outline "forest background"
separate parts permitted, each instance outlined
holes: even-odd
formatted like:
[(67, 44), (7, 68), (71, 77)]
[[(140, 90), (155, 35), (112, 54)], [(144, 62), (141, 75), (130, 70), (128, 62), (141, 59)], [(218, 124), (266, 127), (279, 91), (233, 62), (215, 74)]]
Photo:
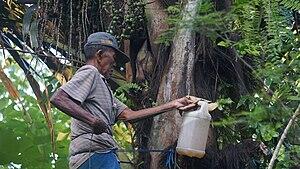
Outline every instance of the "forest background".
[[(114, 126), (115, 131), (114, 136), (122, 150), (119, 154), (123, 168), (259, 168), (272, 168), (269, 163), (278, 143), (282, 141), (273, 168), (300, 168), (300, 125), (298, 120), (300, 95), (300, 44), (299, 40), (300, 4), (297, 0), (181, 0), (77, 0), (0, 0), (0, 6), (0, 129), (0, 168), (68, 168), (68, 147), (70, 140), (70, 118), (51, 106), (49, 99), (57, 88), (68, 81), (79, 67), (85, 63), (82, 49), (88, 35), (97, 31), (106, 31), (116, 36), (122, 48), (130, 57), (131, 61), (125, 65), (118, 65), (112, 78), (109, 82), (117, 97), (132, 109), (139, 109), (153, 106), (190, 94), (218, 103), (218, 109), (212, 112), (212, 119), (207, 146), (207, 154), (204, 159), (189, 158), (172, 154), (173, 162), (168, 161), (167, 149), (174, 149), (182, 119), (178, 113), (168, 113), (131, 124), (119, 122)], [(134, 151), (138, 149), (166, 149), (163, 154)], [(289, 123), (287, 138), (280, 139)], [(263, 151), (261, 142), (266, 146), (267, 150)]]

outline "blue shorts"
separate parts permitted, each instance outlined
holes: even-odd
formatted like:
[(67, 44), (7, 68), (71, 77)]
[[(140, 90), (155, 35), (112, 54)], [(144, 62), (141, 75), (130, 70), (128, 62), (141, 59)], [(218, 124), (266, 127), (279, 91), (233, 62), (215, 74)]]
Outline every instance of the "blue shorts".
[(118, 160), (117, 156), (114, 151), (111, 151), (107, 153), (95, 153), (78, 168), (81, 169), (121, 169), (120, 166), (119, 160)]

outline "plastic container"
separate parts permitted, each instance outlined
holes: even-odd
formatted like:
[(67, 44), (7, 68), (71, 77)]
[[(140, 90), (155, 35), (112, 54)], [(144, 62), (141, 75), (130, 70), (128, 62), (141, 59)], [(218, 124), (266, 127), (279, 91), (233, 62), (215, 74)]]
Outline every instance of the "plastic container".
[(176, 149), (177, 153), (191, 157), (193, 157), (202, 158), (205, 154), (206, 143), (207, 141), (209, 128), (211, 119), (211, 115), (208, 112), (208, 103), (204, 101), (199, 101), (198, 103), (201, 107), (195, 111), (187, 112), (183, 114), (183, 121), (180, 132)]

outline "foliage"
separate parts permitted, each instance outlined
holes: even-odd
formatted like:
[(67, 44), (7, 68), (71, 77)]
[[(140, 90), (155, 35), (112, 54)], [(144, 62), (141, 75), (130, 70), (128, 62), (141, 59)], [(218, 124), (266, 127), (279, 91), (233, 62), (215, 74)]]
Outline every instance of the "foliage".
[[(138, 155), (137, 152), (131, 151), (136, 148), (135, 143), (136, 136), (135, 133), (134, 126), (128, 123), (121, 122), (117, 122), (117, 123), (114, 127), (115, 132), (114, 137), (118, 143), (120, 147), (125, 152), (122, 154), (127, 156), (127, 162), (128, 160), (134, 164), (137, 162), (136, 156)], [(128, 83), (121, 86), (117, 89), (116, 90), (114, 94), (116, 98), (117, 98), (131, 109), (135, 109), (139, 106), (135, 99), (142, 89), (142, 87), (134, 83)]]
[[(251, 65), (252, 74), (257, 78), (255, 90), (248, 94), (240, 97), (238, 101), (232, 102), (227, 99), (220, 99), (221, 106), (218, 108), (222, 110), (224, 118), (213, 123), (219, 134), (218, 139), (220, 148), (232, 142), (238, 142), (245, 138), (251, 138), (262, 141), (271, 149), (274, 149), (281, 134), (289, 119), (299, 103), (299, 79), (300, 57), (299, 46), (299, 35), (297, 21), (298, 12), (294, 11), (300, 3), (297, 1), (279, 1), (275, 0), (269, 1), (256, 0), (252, 1), (236, 1), (229, 11), (215, 11), (208, 1), (199, 5), (199, 9), (198, 16), (193, 20), (194, 24), (192, 28), (196, 31), (207, 36), (218, 46), (225, 48), (236, 48), (238, 55), (238, 59), (245, 61), (244, 58), (250, 57), (256, 65)], [(290, 138), (285, 140), (280, 156), (277, 162), (276, 168), (288, 168), (298, 165), (300, 152), (299, 143), (293, 142)], [(227, 84), (221, 84), (218, 91), (220, 98), (229, 98), (228, 90), (231, 90)], [(300, 128), (294, 130), (288, 134), (292, 137), (299, 137), (299, 135), (294, 135)], [(238, 39), (232, 39), (229, 35), (237, 35)], [(238, 98), (232, 98), (233, 101)], [(268, 161), (264, 161), (266, 165)]]
[(99, 4), (98, 5), (103, 8), (103, 10), (107, 11), (112, 19), (108, 25), (108, 27), (101, 31), (106, 31), (114, 35), (115, 35), (119, 42), (125, 39), (129, 39), (133, 37), (143, 36), (146, 21), (145, 14), (145, 8), (146, 4), (141, 0), (130, 0), (125, 4), (119, 4), (121, 3), (116, 1), (110, 0), (104, 0), (103, 5)]
[(300, 3), (298, 1), (294, 0), (284, 0), (280, 2), (280, 4), (285, 6), (286, 8), (294, 10), (300, 10)]
[[(145, 162), (140, 160), (137, 156), (140, 156), (138, 149), (143, 149), (141, 144), (145, 144), (140, 142), (141, 138), (140, 139), (139, 134), (141, 133), (140, 129), (144, 122), (138, 123), (130, 123), (118, 122), (114, 127), (116, 132), (114, 136), (121, 148), (121, 152), (124, 151), (120, 157), (126, 155), (125, 161), (130, 161), (132, 164), (131, 168), (135, 168), (142, 165), (141, 164)], [(124, 103), (133, 110), (143, 109), (147, 106), (154, 106), (154, 102), (150, 98), (144, 97), (146, 92), (150, 89), (148, 88), (147, 84), (128, 83), (121, 86), (116, 90), (114, 94), (118, 99)], [(122, 168), (124, 167), (126, 166), (122, 166)]]
[(133, 95), (133, 94), (142, 90), (140, 86), (134, 83), (128, 83), (126, 84), (125, 84), (121, 86), (116, 90), (115, 95), (118, 99), (126, 105), (131, 108), (133, 108), (137, 107), (136, 103), (129, 97)]
[[(125, 150), (123, 154), (123, 155), (127, 156), (127, 162), (128, 160), (132, 162), (136, 159), (134, 159), (134, 155), (132, 151), (130, 151), (134, 149), (134, 130), (132, 126), (130, 124), (119, 121), (114, 127), (114, 132), (115, 130), (114, 137), (122, 150)], [(135, 102), (130, 98), (129, 93), (133, 91), (140, 90), (140, 87), (136, 84), (132, 83), (128, 83), (121, 86), (116, 90), (114, 94), (116, 98), (117, 98), (126, 105), (130, 108), (132, 108), (136, 107)]]
[[(49, 129), (45, 123), (44, 116), (37, 104), (37, 100), (34, 96), (32, 91), (27, 81), (25, 81), (25, 76), (16, 63), (9, 58), (3, 59), (3, 52), (0, 58), (2, 66), (5, 62), (5, 66), (4, 70), (15, 86), (19, 95), (18, 101), (12, 98), (1, 83), (0, 88), (1, 94), (0, 99), (1, 106), (0, 115), (1, 116), (0, 123), (0, 131), (1, 129), (0, 144), (1, 149), (0, 158), (0, 165), (13, 167), (20, 166), (23, 168), (52, 168), (52, 166), (59, 168), (67, 168), (68, 145), (69, 143), (68, 136), (69, 132), (68, 128), (69, 124), (69, 118), (53, 108), (52, 115), (55, 122), (55, 136), (56, 151), (52, 153), (51, 141), (50, 136)], [(44, 77), (44, 82), (51, 93), (57, 86), (57, 82), (55, 79), (51, 79)]]
[(167, 8), (166, 11), (168, 15), (167, 22), (168, 26), (169, 24), (169, 29), (168, 29), (161, 34), (157, 40), (156, 43), (160, 43), (165, 45), (168, 46), (170, 45), (177, 31), (182, 25), (180, 25), (182, 18), (182, 12), (183, 6), (179, 4), (175, 4), (177, 5), (172, 5)]

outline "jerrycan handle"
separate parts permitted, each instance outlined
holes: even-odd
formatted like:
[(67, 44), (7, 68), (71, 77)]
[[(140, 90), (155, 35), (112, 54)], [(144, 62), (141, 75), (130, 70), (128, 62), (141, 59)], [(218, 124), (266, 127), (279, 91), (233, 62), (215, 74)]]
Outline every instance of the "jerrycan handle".
[(198, 110), (200, 110), (202, 112), (208, 112), (208, 103), (205, 101), (198, 101), (197, 103), (199, 106)]
[(209, 114), (208, 107), (208, 103), (205, 101), (198, 101), (199, 109), (198, 107), (199, 114), (201, 117), (211, 119), (211, 115)]

